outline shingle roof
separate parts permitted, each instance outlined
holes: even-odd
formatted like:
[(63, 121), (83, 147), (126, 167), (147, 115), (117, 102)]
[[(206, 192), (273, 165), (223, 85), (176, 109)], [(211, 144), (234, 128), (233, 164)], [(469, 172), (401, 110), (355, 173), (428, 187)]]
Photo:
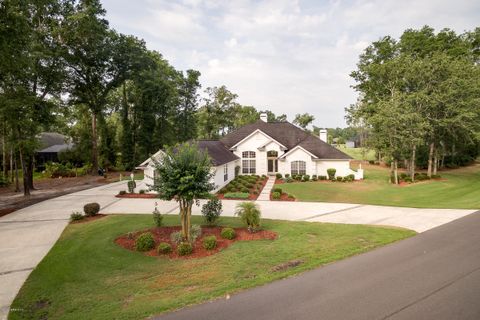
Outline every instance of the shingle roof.
[(66, 144), (59, 144), (50, 146), (37, 152), (38, 153), (56, 153), (67, 150), (73, 148), (74, 144), (70, 143)]
[(207, 152), (212, 160), (212, 164), (216, 166), (222, 165), (238, 159), (240, 159), (236, 155), (226, 148), (224, 144), (217, 140), (199, 140), (197, 142), (199, 148)]
[(332, 159), (347, 160), (352, 158), (339, 150), (324, 142), (317, 137), (307, 132), (288, 122), (265, 122), (259, 119), (257, 122), (242, 127), (228, 134), (220, 140), (227, 148), (230, 148), (245, 138), (256, 130), (260, 130), (283, 145), (289, 150), (290, 150), (297, 146), (301, 146), (302, 147), (320, 159)]

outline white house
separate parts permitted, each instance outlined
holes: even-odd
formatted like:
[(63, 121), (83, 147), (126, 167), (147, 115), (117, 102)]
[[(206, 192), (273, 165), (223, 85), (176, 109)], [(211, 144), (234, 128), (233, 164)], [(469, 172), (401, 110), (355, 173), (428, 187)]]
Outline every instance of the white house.
[[(328, 144), (326, 130), (321, 130), (320, 137), (315, 136), (288, 122), (268, 122), (266, 114), (262, 114), (257, 122), (242, 127), (228, 134), (219, 140), (202, 140), (198, 141), (199, 148), (208, 152), (212, 160), (213, 179), (217, 190), (224, 186), (235, 177), (235, 167), (238, 167), (239, 174), (273, 175), (277, 173), (288, 174), (327, 176), (327, 169), (335, 167), (337, 176), (346, 176), (352, 173), (357, 181), (363, 178), (363, 169), (353, 171), (350, 167), (351, 157)], [(145, 170), (146, 184), (153, 184), (154, 171), (153, 160), (147, 159), (138, 167)], [(153, 157), (160, 160), (163, 151), (159, 151)]]

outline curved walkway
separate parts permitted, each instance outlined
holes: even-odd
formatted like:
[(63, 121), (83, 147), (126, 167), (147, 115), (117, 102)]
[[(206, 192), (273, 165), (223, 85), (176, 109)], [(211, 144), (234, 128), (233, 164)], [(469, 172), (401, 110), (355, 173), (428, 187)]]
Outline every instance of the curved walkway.
[[(120, 199), (114, 197), (120, 190), (126, 190), (126, 182), (123, 181), (70, 194), (44, 201), (22, 209), (0, 218), (0, 319), (5, 319), (8, 313), (9, 307), (15, 296), (30, 273), (43, 258), (55, 243), (68, 223), (69, 216), (74, 211), (82, 211), (83, 205), (89, 202), (98, 202), (101, 206), (101, 213), (141, 213), (148, 214), (153, 211), (155, 202), (158, 202), (160, 211), (167, 214), (176, 214), (178, 206), (175, 202), (163, 201), (152, 199)], [(257, 201), (262, 211), (262, 218), (319, 222), (387, 225), (407, 228), (420, 232), (436, 227), (474, 212), (474, 210), (422, 209), (372, 206), (366, 205), (335, 203), (294, 202), (283, 202)], [(236, 205), (239, 201), (223, 201), (224, 216), (232, 216)], [(200, 207), (195, 207), (192, 214), (200, 214)], [(138, 189), (142, 188), (142, 183), (138, 183)]]

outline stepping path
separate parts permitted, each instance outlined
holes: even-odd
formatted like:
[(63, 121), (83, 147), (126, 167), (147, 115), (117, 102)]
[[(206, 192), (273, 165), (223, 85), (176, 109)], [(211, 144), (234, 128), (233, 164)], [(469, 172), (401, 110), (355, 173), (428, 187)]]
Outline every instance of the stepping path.
[(271, 190), (273, 187), (274, 186), (276, 177), (274, 176), (269, 176), (268, 180), (262, 191), (257, 199), (257, 201), (269, 201), (270, 199), (270, 194)]

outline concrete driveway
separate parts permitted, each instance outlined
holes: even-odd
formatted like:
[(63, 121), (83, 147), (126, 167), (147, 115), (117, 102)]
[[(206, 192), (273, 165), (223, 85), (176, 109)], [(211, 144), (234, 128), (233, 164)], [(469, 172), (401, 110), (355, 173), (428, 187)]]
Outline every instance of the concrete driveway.
[[(0, 319), (5, 319), (10, 305), (18, 291), (30, 273), (43, 258), (54, 244), (67, 224), (72, 211), (81, 211), (85, 203), (92, 202), (98, 202), (101, 206), (101, 213), (116, 213), (120, 214), (131, 213), (150, 214), (153, 210), (156, 201), (161, 213), (172, 214), (177, 214), (179, 206), (174, 202), (151, 199), (120, 199), (114, 197), (120, 190), (126, 190), (126, 182), (119, 182), (70, 194), (38, 203), (0, 218)], [(472, 213), (475, 210), (426, 209), (402, 208), (336, 203), (292, 202), (281, 202), (257, 201), (261, 208), (263, 218), (302, 221), (386, 225), (408, 228), (418, 232), (422, 232)], [(224, 211), (223, 216), (232, 216), (236, 205), (240, 201), (223, 201)], [(200, 207), (195, 207), (192, 214), (200, 214)], [(137, 183), (138, 188), (145, 188), (142, 183)]]

